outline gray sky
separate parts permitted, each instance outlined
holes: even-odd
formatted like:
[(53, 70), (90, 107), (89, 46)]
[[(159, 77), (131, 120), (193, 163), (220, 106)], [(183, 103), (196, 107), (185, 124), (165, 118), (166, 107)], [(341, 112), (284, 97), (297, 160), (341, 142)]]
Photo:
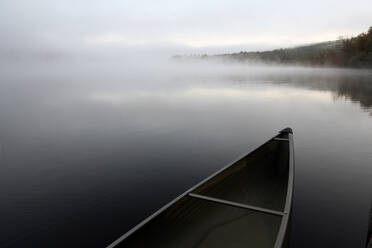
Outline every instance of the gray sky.
[(341, 35), (354, 35), (366, 31), (372, 24), (372, 0), (355, 0), (351, 1), (333, 0), (319, 0), (305, 1), (285, 0), (279, 1), (269, 0), (265, 1), (251, 0), (202, 0), (196, 1), (184, 0), (174, 1), (158, 0), (154, 1), (138, 0), (106, 0), (0, 0), (0, 49), (55, 49), (66, 50), (71, 49), (108, 48), (112, 49), (123, 48), (135, 48), (169, 50), (176, 53), (187, 51), (210, 52), (226, 52), (244, 50), (261, 50), (337, 39)]

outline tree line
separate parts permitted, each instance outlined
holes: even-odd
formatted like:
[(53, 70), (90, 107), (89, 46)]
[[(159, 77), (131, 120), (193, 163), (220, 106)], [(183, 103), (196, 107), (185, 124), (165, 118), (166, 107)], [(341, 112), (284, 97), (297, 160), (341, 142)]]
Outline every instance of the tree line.
[(367, 32), (359, 34), (358, 36), (349, 38), (341, 37), (339, 40), (292, 48), (282, 49), (278, 49), (270, 51), (256, 52), (244, 52), (244, 51), (237, 53), (213, 55), (212, 56), (204, 55), (180, 56), (174, 56), (174, 58), (183, 59), (187, 58), (190, 59), (205, 59), (203, 60), (215, 59), (233, 62), (260, 62), (269, 63), (292, 64), (319, 66), (355, 67), (363, 67), (372, 68), (372, 28), (371, 26)]

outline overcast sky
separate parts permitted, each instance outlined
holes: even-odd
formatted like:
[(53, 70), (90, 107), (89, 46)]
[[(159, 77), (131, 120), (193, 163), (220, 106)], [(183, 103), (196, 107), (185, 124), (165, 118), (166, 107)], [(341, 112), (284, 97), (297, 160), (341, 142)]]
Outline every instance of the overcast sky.
[(252, 50), (261, 50), (337, 39), (341, 35), (355, 35), (361, 32), (365, 32), (372, 23), (372, 0), (314, 0), (310, 1), (288, 0), (201, 0), (197, 1), (185, 0), (173, 1), (157, 0), (39, 0), (0, 0), (0, 49), (38, 49), (42, 47), (50, 49), (72, 49), (92, 47), (111, 48), (153, 48), (170, 49), (174, 52), (193, 51), (217, 51), (221, 52), (241, 49)]

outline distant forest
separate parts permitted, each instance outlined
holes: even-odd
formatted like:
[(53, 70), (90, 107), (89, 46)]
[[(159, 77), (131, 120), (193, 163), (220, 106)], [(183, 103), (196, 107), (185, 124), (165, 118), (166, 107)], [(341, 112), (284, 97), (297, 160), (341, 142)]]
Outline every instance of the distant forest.
[(368, 32), (359, 34), (358, 36), (350, 38), (340, 38), (339, 40), (326, 42), (305, 46), (283, 49), (278, 49), (270, 51), (258, 52), (244, 52), (244, 51), (237, 53), (213, 55), (208, 55), (174, 56), (175, 59), (192, 59), (215, 60), (221, 60), (227, 62), (260, 62), (269, 63), (292, 64), (319, 66), (319, 65), (341, 67), (363, 67), (372, 68), (372, 27), (370, 27)]

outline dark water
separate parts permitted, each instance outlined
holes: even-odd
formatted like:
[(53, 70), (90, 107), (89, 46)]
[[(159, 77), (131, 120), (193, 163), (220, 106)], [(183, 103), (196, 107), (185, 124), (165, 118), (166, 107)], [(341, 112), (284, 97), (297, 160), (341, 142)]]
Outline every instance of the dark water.
[(364, 247), (371, 198), (372, 158), (372, 76), (371, 71), (280, 67), (200, 65), (173, 65), (166, 63), (111, 62), (99, 63), (2, 63), (0, 71), (0, 214), (1, 223), (0, 247), (105, 247), (145, 217), (191, 186), (234, 159), (258, 146), (284, 127), (289, 126), (294, 130), (296, 165), (292, 239), (293, 247)]

